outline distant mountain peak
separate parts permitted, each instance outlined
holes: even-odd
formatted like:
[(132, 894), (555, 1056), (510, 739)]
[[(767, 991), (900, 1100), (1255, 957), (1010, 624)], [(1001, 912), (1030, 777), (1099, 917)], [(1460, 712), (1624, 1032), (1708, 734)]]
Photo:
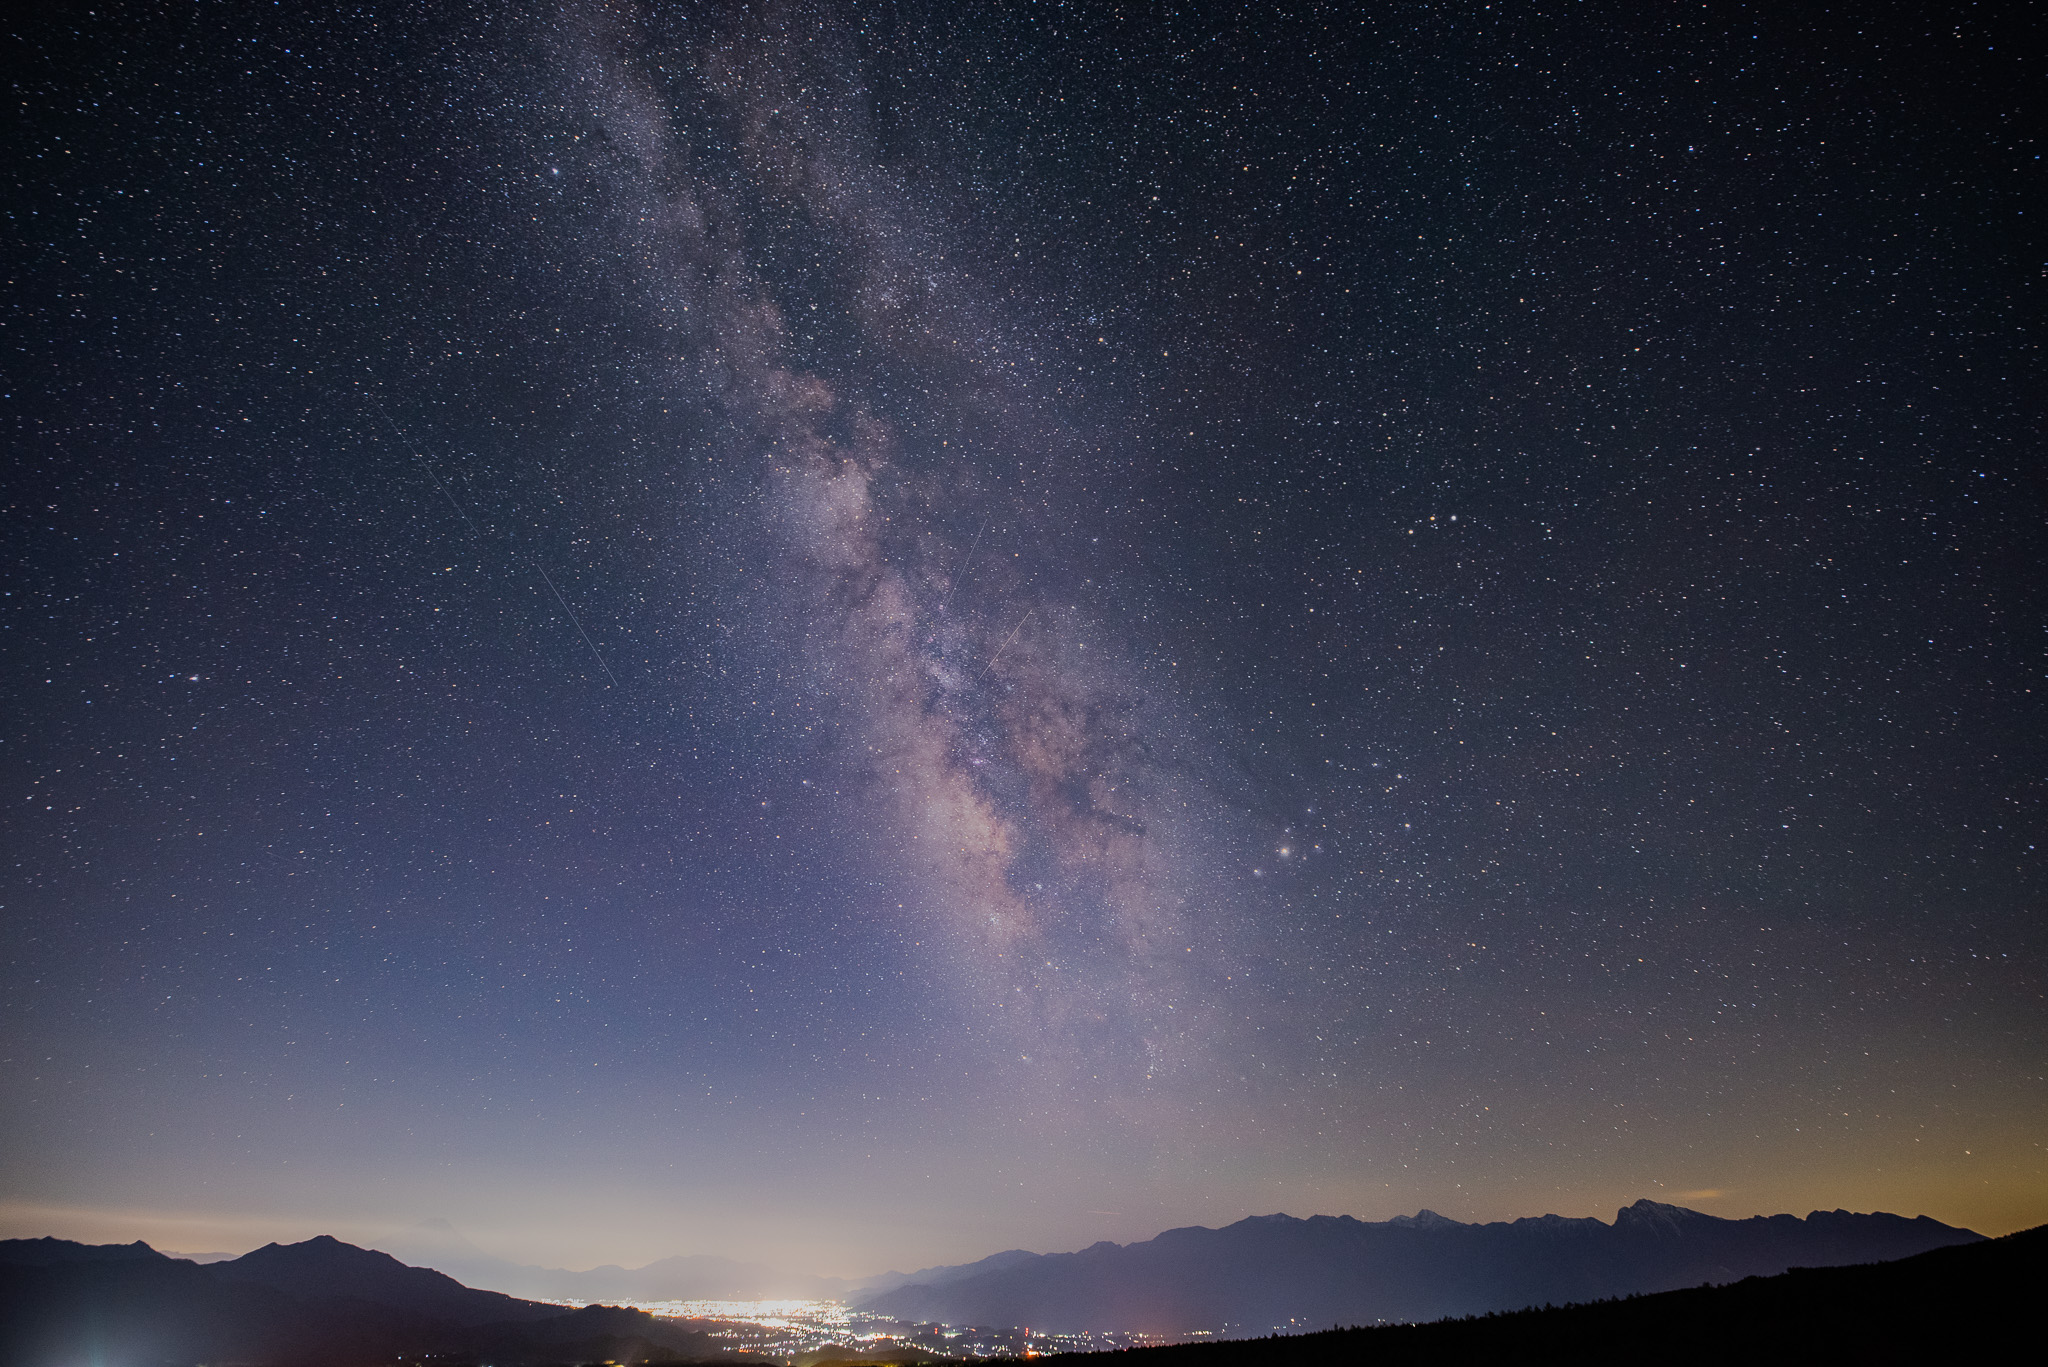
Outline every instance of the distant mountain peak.
[(310, 1260), (325, 1262), (345, 1262), (404, 1268), (405, 1264), (387, 1253), (350, 1244), (331, 1235), (321, 1234), (296, 1243), (284, 1244), (273, 1241), (234, 1261), (237, 1265), (250, 1267), (288, 1263), (304, 1265)]
[(1681, 1235), (1688, 1226), (1696, 1226), (1702, 1221), (1714, 1221), (1718, 1219), (1684, 1207), (1643, 1199), (1639, 1199), (1631, 1205), (1618, 1210), (1614, 1224), (1616, 1229), (1648, 1230)]
[(1569, 1217), (1550, 1213), (1534, 1217), (1522, 1217), (1511, 1222), (1512, 1226), (1551, 1229), (1585, 1229), (1590, 1228), (1607, 1229), (1608, 1225), (1594, 1217)]
[(1677, 1205), (1655, 1201), (1645, 1198), (1640, 1198), (1624, 1209), (1628, 1211), (1663, 1213), (1678, 1216), (1699, 1217), (1702, 1213)]
[(1424, 1207), (1414, 1216), (1397, 1216), (1385, 1222), (1394, 1226), (1427, 1229), (1452, 1228), (1465, 1228), (1464, 1222), (1452, 1220)]

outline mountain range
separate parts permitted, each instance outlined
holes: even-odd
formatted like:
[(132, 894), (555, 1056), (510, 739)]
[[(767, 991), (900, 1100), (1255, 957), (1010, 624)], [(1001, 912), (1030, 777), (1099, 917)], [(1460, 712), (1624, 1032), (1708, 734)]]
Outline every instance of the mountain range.
[[(649, 1366), (735, 1360), (704, 1334), (632, 1310), (535, 1305), (460, 1286), (433, 1272), (325, 1238), (259, 1250), (233, 1275), (160, 1254), (145, 1244), (91, 1246), (50, 1239), (0, 1241), (0, 1362), (33, 1365), (79, 1362), (186, 1364), (226, 1360), (258, 1367), (366, 1367), (398, 1361), (533, 1367), (607, 1361)], [(1733, 1284), (1427, 1323), (1216, 1341), (1117, 1354), (1130, 1367), (1306, 1367), (1334, 1360), (1373, 1362), (1385, 1367), (1458, 1362), (1723, 1366), (1728, 1363), (1899, 1362), (1989, 1359), (2023, 1342), (2048, 1264), (2048, 1226), (1994, 1240), (1974, 1238), (1895, 1261), (1747, 1277)], [(1804, 1228), (1810, 1247), (1839, 1252), (1873, 1229), (1868, 1216), (1763, 1222)], [(1703, 1235), (1726, 1251), (1739, 1236), (1669, 1216), (1676, 1208), (1652, 1207), (1645, 1222), (1656, 1239)], [(1434, 1236), (1502, 1228), (1428, 1219), (1427, 1214), (1384, 1225)], [(1041, 1263), (1040, 1255), (1011, 1255), (955, 1285)], [(932, 1359), (908, 1348), (868, 1355), (856, 1367)], [(1243, 1226), (1288, 1230), (1270, 1219), (1201, 1233), (1224, 1236)], [(1076, 1367), (1097, 1367), (1079, 1354), (1062, 1359)], [(964, 1269), (938, 1268), (911, 1275), (946, 1276)], [(1609, 1229), (1641, 1229), (1619, 1218)]]
[(1486, 1224), (1465, 1224), (1428, 1211), (1381, 1222), (1322, 1216), (1299, 1219), (1280, 1214), (1249, 1218), (1220, 1229), (1182, 1227), (1130, 1246), (1104, 1242), (1074, 1253), (1026, 1256), (971, 1275), (904, 1285), (857, 1300), (858, 1309), (893, 1318), (964, 1325), (1023, 1326), (1045, 1332), (1142, 1331), (1176, 1336), (1199, 1332), (1238, 1336), (1327, 1326), (1419, 1321), (1629, 1295), (1779, 1273), (1792, 1266), (1828, 1266), (1895, 1259), (1983, 1237), (1930, 1219), (1837, 1211), (1731, 1220), (1644, 1199), (1619, 1211), (1613, 1223), (1552, 1215)]
[[(1173, 1229), (1147, 1241), (1044, 1256), (1013, 1249), (976, 1262), (871, 1278), (858, 1308), (902, 1321), (1028, 1327), (1039, 1332), (1118, 1331), (1245, 1336), (1332, 1326), (1512, 1312), (1526, 1306), (1586, 1302), (1782, 1273), (1788, 1268), (1873, 1263), (1984, 1241), (1979, 1235), (1925, 1218), (1829, 1212), (1729, 1220), (1642, 1200), (1606, 1221), (1553, 1217), (1470, 1225), (1425, 1212), (1378, 1223), (1339, 1217), (1258, 1216), (1221, 1228)], [(574, 1310), (468, 1286), (440, 1272), (324, 1236), (206, 1265), (167, 1257), (144, 1243), (90, 1246), (52, 1239), (0, 1240), (0, 1362), (233, 1362), (345, 1367), (426, 1354), (451, 1362), (712, 1361), (730, 1348), (687, 1323), (599, 1305)], [(633, 1279), (689, 1274), (694, 1259), (671, 1259), (639, 1269), (606, 1268), (569, 1276)]]
[(638, 1311), (600, 1307), (573, 1310), (467, 1287), (435, 1270), (407, 1266), (388, 1255), (323, 1236), (293, 1245), (271, 1244), (235, 1260), (205, 1265), (167, 1257), (143, 1243), (92, 1246), (51, 1239), (0, 1241), (0, 1363), (191, 1363), (223, 1360), (294, 1367), (356, 1367), (424, 1354), (506, 1364), (601, 1360), (708, 1360), (722, 1355), (706, 1334)]

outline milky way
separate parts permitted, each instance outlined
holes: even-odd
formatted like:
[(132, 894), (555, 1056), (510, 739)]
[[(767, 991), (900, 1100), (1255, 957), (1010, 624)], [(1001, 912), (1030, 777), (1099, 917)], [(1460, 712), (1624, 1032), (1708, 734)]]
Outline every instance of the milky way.
[[(960, 257), (875, 156), (858, 71), (831, 22), (801, 11), (738, 24), (695, 48), (654, 47), (640, 28), (597, 10), (581, 18), (570, 67), (616, 152), (604, 162), (624, 250), (644, 265), (648, 302), (677, 344), (677, 381), (703, 387), (726, 421), (710, 455), (749, 488), (731, 534), (755, 539), (762, 586), (735, 599), (781, 708), (838, 793), (841, 853), (901, 900), (893, 905), (946, 963), (963, 1005), (1022, 1060), (1061, 1068), (1035, 1092), (1075, 1085), (1104, 1096), (1173, 1068), (1200, 1073), (1217, 1021), (1202, 1006), (1225, 981), (1244, 910), (1216, 886), (1229, 875), (1198, 835), (1231, 821), (1221, 797), (1196, 779), (1174, 690), (1142, 677), (1118, 633), (1061, 598), (1085, 523), (1070, 518), (1086, 474), (1116, 484), (1115, 464), (1078, 429), (1028, 358), (1021, 369), (983, 339), (1016, 326), (950, 258)], [(742, 245), (762, 236), (759, 218), (789, 219), (788, 235), (834, 263), (796, 289), (775, 289)], [(854, 358), (831, 377), (801, 363), (792, 333), (805, 327), (840, 331)], [(868, 397), (883, 372), (903, 397), (883, 413)], [(694, 139), (675, 132), (675, 104), (700, 112)], [(652, 72), (679, 71), (681, 81), (657, 89)]]

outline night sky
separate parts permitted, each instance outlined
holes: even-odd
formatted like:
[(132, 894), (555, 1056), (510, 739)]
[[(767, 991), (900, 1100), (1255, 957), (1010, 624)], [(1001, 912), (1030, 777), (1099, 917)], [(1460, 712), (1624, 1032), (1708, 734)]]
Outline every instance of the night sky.
[(2048, 929), (2042, 921), (2044, 530), (2040, 65), (2026, 13), (1965, 4), (1796, 18), (1783, 5), (808, 6), (103, 4), (34, 6), (7, 23), (5, 402), (0, 1231), (232, 1251), (326, 1231), (362, 1244), (439, 1216), (494, 1253), (563, 1266), (707, 1251), (833, 1274), (1082, 1245), (1259, 1213), (1599, 1214), (1644, 1195), (1720, 1214), (1880, 1208), (2001, 1232), (2048, 1220)]

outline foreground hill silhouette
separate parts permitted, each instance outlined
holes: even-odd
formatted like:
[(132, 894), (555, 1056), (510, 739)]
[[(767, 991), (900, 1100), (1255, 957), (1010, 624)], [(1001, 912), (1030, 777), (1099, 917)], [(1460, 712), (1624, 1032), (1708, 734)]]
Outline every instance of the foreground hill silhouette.
[(1621, 1210), (1613, 1223), (1551, 1216), (1481, 1225), (1460, 1223), (1428, 1212), (1377, 1223), (1342, 1217), (1256, 1216), (1220, 1229), (1182, 1228), (1130, 1246), (1103, 1242), (1076, 1253), (1037, 1256), (941, 1285), (909, 1285), (863, 1300), (860, 1308), (896, 1319), (1067, 1332), (1137, 1330), (1173, 1335), (1204, 1331), (1237, 1337), (1323, 1325), (1407, 1322), (1576, 1302), (1775, 1274), (1793, 1266), (1827, 1266), (1890, 1260), (1983, 1237), (1927, 1218), (1839, 1211), (1730, 1220), (1644, 1200)]
[(1073, 1367), (1143, 1367), (1343, 1367), (1449, 1367), (1453, 1364), (1535, 1367), (1540, 1364), (1657, 1364), (1661, 1367), (1764, 1367), (1768, 1364), (1917, 1364), (2022, 1358), (2038, 1327), (2041, 1290), (2048, 1281), (2048, 1225), (2002, 1238), (1935, 1250), (1894, 1262), (1831, 1268), (1799, 1268), (1771, 1277), (1584, 1305), (1529, 1310), (1465, 1319), (1091, 1354), (1068, 1354), (1047, 1360)]
[(138, 1367), (225, 1361), (281, 1367), (361, 1367), (431, 1354), (443, 1362), (485, 1361), (506, 1366), (568, 1362), (709, 1360), (720, 1356), (708, 1336), (637, 1311), (603, 1307), (572, 1310), (469, 1288), (431, 1269), (409, 1267), (384, 1254), (322, 1236), (299, 1244), (267, 1246), (241, 1258), (205, 1266), (166, 1257), (145, 1245), (91, 1246), (56, 1240), (11, 1240), (0, 1246), (0, 1362), (32, 1366), (80, 1363), (134, 1364)]
[(326, 1235), (291, 1245), (269, 1244), (237, 1259), (207, 1266), (216, 1280), (256, 1284), (302, 1298), (338, 1298), (391, 1306), (428, 1320), (463, 1325), (548, 1318), (562, 1314), (562, 1307), (537, 1304), (493, 1291), (472, 1289), (436, 1270), (408, 1266), (382, 1252), (357, 1248)]

